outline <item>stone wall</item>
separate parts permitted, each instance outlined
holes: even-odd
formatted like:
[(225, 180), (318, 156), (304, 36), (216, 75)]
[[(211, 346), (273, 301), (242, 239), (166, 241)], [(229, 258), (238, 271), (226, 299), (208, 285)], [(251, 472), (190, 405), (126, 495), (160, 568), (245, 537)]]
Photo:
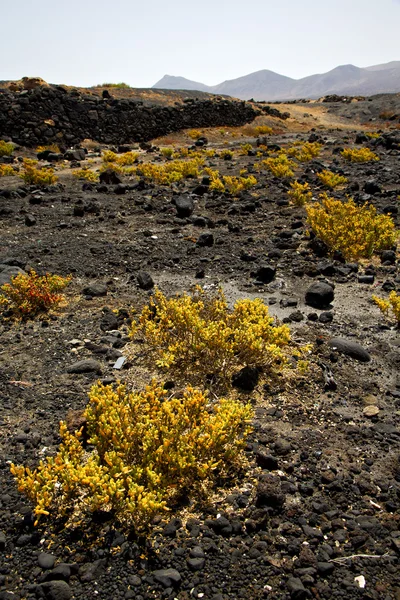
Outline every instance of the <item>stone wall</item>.
[(240, 126), (253, 120), (259, 113), (250, 105), (242, 101), (233, 101), (216, 97), (211, 100), (189, 100), (173, 106), (145, 106), (142, 102), (129, 99), (102, 98), (82, 94), (75, 90), (68, 90), (59, 85), (18, 92), (11, 92), (7, 90), (0, 90), (0, 138), (9, 137), (16, 143), (25, 146), (33, 146), (55, 142), (66, 148), (87, 139), (92, 139), (105, 144), (123, 144), (148, 140), (187, 128), (196, 128), (218, 126)]

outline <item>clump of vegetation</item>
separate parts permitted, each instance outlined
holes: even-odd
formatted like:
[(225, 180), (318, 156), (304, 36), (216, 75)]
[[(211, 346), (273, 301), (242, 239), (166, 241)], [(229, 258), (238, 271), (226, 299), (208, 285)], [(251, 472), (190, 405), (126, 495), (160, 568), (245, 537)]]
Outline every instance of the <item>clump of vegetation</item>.
[(290, 341), (290, 331), (287, 325), (277, 325), (273, 317), (269, 315), (268, 308), (261, 299), (237, 301), (232, 311), (228, 309), (226, 300), (221, 290), (216, 296), (208, 296), (201, 288), (197, 287), (193, 296), (186, 294), (168, 299), (158, 290), (144, 308), (138, 320), (134, 322), (132, 329), (132, 337), (140, 330), (154, 351), (157, 365), (163, 368), (173, 370), (203, 383), (208, 378), (216, 378), (220, 386), (229, 388), (232, 374), (245, 366), (257, 366), (268, 372), (277, 372), (281, 370), (286, 361), (286, 354)]
[(23, 319), (35, 317), (38, 313), (45, 312), (58, 305), (65, 299), (61, 293), (71, 280), (71, 277), (63, 277), (48, 273), (42, 276), (38, 275), (33, 269), (28, 273), (21, 273), (12, 278), (10, 283), (6, 283), (0, 287), (0, 309), (11, 313), (14, 317)]
[(96, 511), (108, 511), (123, 524), (135, 527), (137, 532), (145, 530), (154, 516), (168, 510), (168, 503), (179, 493), (193, 493), (193, 488), (212, 483), (216, 476), (231, 474), (243, 459), (242, 448), (250, 430), (249, 423), (252, 417), (251, 406), (230, 400), (219, 400), (213, 403), (204, 392), (188, 387), (180, 398), (175, 397), (154, 381), (141, 392), (129, 391), (123, 386), (114, 387), (97, 384), (91, 389), (88, 406), (85, 412), (89, 441), (95, 448), (88, 454), (81, 441), (81, 431), (70, 434), (65, 423), (61, 423), (60, 430), (62, 441), (56, 457), (48, 457), (33, 471), (27, 467), (12, 464), (11, 471), (17, 480), (19, 490), (33, 502), (37, 519), (52, 512), (78, 521)]
[(31, 184), (39, 186), (45, 186), (54, 184), (58, 179), (54, 173), (54, 169), (50, 167), (37, 168), (38, 161), (30, 159), (24, 159), (23, 164), (23, 168), (22, 172), (20, 176), (27, 184)]
[(333, 189), (339, 186), (347, 184), (347, 178), (331, 171), (326, 169), (317, 174), (318, 178), (324, 186), (328, 188)]
[(306, 141), (305, 143), (295, 144), (290, 148), (288, 149), (287, 153), (294, 158), (301, 162), (307, 162), (319, 156), (322, 146), (316, 142), (311, 143)]
[(0, 164), (0, 177), (9, 176), (13, 176), (17, 175), (17, 173), (15, 169), (10, 165), (4, 164)]
[(222, 193), (227, 192), (233, 196), (239, 195), (242, 191), (250, 189), (257, 184), (257, 179), (251, 175), (245, 177), (243, 172), (240, 177), (234, 176), (221, 176), (218, 170), (207, 167), (203, 171), (210, 176), (210, 189), (217, 192)]
[(200, 168), (205, 160), (198, 158), (194, 158), (190, 160), (176, 160), (162, 165), (150, 163), (144, 163), (136, 167), (136, 174), (147, 179), (152, 180), (161, 185), (169, 185), (175, 182), (178, 182), (186, 178), (197, 178), (200, 173)]
[(116, 162), (118, 158), (118, 154), (110, 150), (104, 150), (102, 154), (102, 158), (103, 162), (107, 163), (111, 163)]
[(368, 138), (372, 139), (376, 139), (380, 137), (380, 134), (376, 132), (366, 132), (365, 134)]
[(253, 150), (253, 146), (251, 144), (247, 143), (248, 144), (243, 144), (241, 145), (240, 154), (246, 156)]
[(311, 201), (312, 197), (312, 193), (309, 184), (306, 182), (303, 184), (298, 181), (293, 181), (295, 182), (290, 183), (290, 190), (288, 191), (288, 195), (292, 202), (296, 206), (304, 206), (306, 203)]
[(259, 125), (261, 126), (257, 126), (254, 128), (254, 132), (256, 136), (265, 135), (272, 135), (273, 131), (274, 130), (270, 127), (265, 125)]
[(360, 207), (355, 204), (354, 200), (350, 198), (345, 202), (331, 198), (325, 193), (320, 196), (321, 202), (306, 205), (309, 224), (316, 235), (327, 244), (331, 251), (340, 251), (346, 260), (356, 260), (370, 257), (374, 253), (390, 248), (395, 244), (397, 236), (393, 219), (388, 215), (378, 214), (375, 206), (366, 204)]
[(196, 129), (192, 129), (188, 131), (187, 130), (187, 134), (191, 139), (196, 140), (197, 140), (203, 136), (203, 134), (200, 130)]
[(379, 308), (384, 315), (390, 318), (390, 313), (392, 313), (398, 327), (400, 328), (400, 295), (393, 290), (389, 295), (388, 300), (386, 300), (375, 295), (372, 296), (372, 299)]
[(261, 161), (261, 164), (265, 166), (275, 177), (282, 178), (290, 178), (294, 177), (294, 173), (293, 169), (297, 166), (294, 162), (288, 158), (286, 154), (282, 153), (275, 157), (271, 157)]
[(161, 155), (168, 159), (172, 158), (174, 154), (174, 149), (170, 147), (164, 147), (160, 149)]
[(231, 150), (225, 149), (220, 152), (220, 158), (224, 159), (225, 160), (232, 160), (234, 154)]
[(363, 163), (375, 161), (379, 161), (379, 158), (373, 151), (366, 147), (360, 148), (346, 148), (340, 153), (346, 160), (350, 162)]
[(41, 145), (36, 148), (36, 153), (39, 153), (43, 152), (48, 151), (55, 153), (60, 153), (60, 149), (58, 145), (54, 143), (47, 145)]
[(87, 168), (83, 168), (81, 169), (73, 170), (72, 173), (73, 176), (80, 179), (84, 179), (91, 182), (98, 182), (99, 176), (98, 178), (98, 174), (91, 170)]
[(116, 159), (117, 164), (121, 165), (122, 166), (127, 166), (135, 164), (138, 160), (139, 154), (138, 152), (130, 151), (129, 152), (123, 153), (117, 156), (117, 161)]
[(7, 156), (11, 156), (14, 150), (14, 144), (10, 142), (7, 142), (3, 140), (0, 140), (0, 157)]
[(130, 85), (124, 82), (119, 82), (121, 83), (103, 83), (96, 87), (116, 88), (125, 89), (130, 89), (131, 87)]

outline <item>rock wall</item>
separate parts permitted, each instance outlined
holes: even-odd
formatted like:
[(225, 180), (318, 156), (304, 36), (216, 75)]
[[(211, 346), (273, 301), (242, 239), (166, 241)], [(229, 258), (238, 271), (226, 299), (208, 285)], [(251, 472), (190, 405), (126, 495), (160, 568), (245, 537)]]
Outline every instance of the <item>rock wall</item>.
[(250, 105), (242, 101), (233, 101), (216, 97), (212, 100), (192, 100), (171, 106), (145, 106), (142, 102), (129, 99), (102, 98), (82, 94), (75, 90), (70, 91), (60, 86), (50, 86), (14, 93), (7, 90), (0, 90), (0, 137), (9, 137), (19, 145), (30, 146), (55, 142), (60, 145), (69, 146), (79, 143), (85, 139), (91, 139), (108, 144), (123, 144), (148, 140), (187, 128), (219, 126), (240, 126), (253, 120), (259, 113)]

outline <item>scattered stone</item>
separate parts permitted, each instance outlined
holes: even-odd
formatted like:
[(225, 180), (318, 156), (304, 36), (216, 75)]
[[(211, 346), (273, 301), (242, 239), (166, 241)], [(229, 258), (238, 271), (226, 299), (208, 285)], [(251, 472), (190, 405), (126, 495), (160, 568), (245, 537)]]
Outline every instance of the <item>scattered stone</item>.
[(94, 283), (87, 286), (82, 290), (82, 294), (86, 296), (97, 297), (99, 297), (106, 296), (108, 291), (107, 285), (102, 283)]
[(153, 572), (154, 578), (157, 582), (161, 584), (166, 588), (179, 586), (181, 580), (181, 576), (178, 570), (171, 568), (163, 569), (157, 570)]
[(339, 352), (349, 356), (361, 362), (369, 362), (371, 358), (370, 354), (359, 344), (356, 342), (342, 338), (336, 337), (328, 341), (328, 345), (333, 349)]
[(263, 264), (251, 275), (259, 281), (265, 284), (271, 283), (275, 277), (276, 273), (276, 268), (271, 265)]
[(115, 185), (123, 183), (121, 179), (118, 175), (113, 169), (106, 169), (106, 170), (101, 173), (100, 172), (99, 180), (101, 184), (111, 185)]
[(150, 274), (147, 272), (142, 271), (138, 273), (137, 277), (137, 281), (140, 288), (147, 291), (153, 288), (155, 284)]
[(241, 390), (250, 392), (254, 390), (257, 385), (259, 380), (260, 373), (259, 368), (255, 367), (245, 366), (240, 371), (233, 375), (232, 380), (232, 385), (237, 388), (241, 389)]
[(214, 235), (211, 233), (204, 233), (199, 236), (199, 237), (197, 241), (197, 246), (200, 247), (212, 247), (214, 244)]
[(56, 559), (54, 555), (43, 552), (39, 554), (38, 558), (38, 562), (39, 566), (43, 569), (52, 569), (55, 563)]
[(305, 296), (305, 300), (306, 304), (313, 307), (313, 308), (322, 309), (328, 308), (334, 299), (334, 291), (332, 286), (324, 282), (314, 282), (308, 289)]
[(376, 416), (379, 414), (380, 410), (378, 406), (368, 405), (370, 406), (366, 406), (363, 411), (364, 416), (371, 418)]
[(67, 373), (73, 374), (96, 373), (101, 374), (102, 370), (101, 364), (97, 361), (93, 359), (85, 359), (72, 364), (66, 370)]
[(37, 222), (35, 216), (29, 213), (25, 215), (25, 225), (29, 227), (36, 225)]
[(291, 600), (303, 600), (311, 597), (309, 592), (304, 586), (301, 580), (298, 578), (290, 577), (287, 582), (287, 587), (290, 593)]
[(10, 283), (12, 277), (13, 277), (19, 274), (25, 274), (25, 271), (19, 267), (16, 266), (0, 265), (0, 286), (4, 285), (6, 283)]
[(0, 531), (0, 551), (4, 551), (6, 546), (6, 536), (4, 532), (2, 531)]
[(285, 495), (282, 491), (278, 483), (273, 481), (273, 482), (260, 483), (257, 488), (256, 495), (255, 505), (258, 507), (269, 507), (277, 509), (281, 509), (285, 502)]
[(182, 195), (175, 199), (175, 204), (178, 218), (186, 218), (191, 216), (194, 210), (194, 204), (193, 199), (186, 195)]

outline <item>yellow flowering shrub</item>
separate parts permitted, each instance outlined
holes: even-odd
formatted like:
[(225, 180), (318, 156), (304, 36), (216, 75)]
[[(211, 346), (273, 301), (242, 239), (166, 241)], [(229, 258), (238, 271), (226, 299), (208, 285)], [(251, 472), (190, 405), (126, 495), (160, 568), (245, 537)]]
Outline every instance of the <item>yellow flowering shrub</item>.
[(137, 531), (145, 530), (154, 516), (168, 510), (169, 501), (181, 491), (190, 492), (201, 482), (211, 485), (215, 476), (231, 474), (243, 458), (242, 447), (250, 431), (249, 423), (253, 416), (251, 407), (235, 401), (221, 399), (213, 403), (203, 391), (188, 387), (178, 399), (154, 381), (141, 392), (129, 391), (121, 384), (116, 387), (97, 384), (90, 390), (89, 403), (85, 412), (89, 441), (94, 447), (90, 452), (86, 451), (81, 441), (82, 430), (70, 434), (65, 423), (60, 424), (61, 444), (57, 455), (41, 461), (35, 470), (12, 464), (11, 471), (17, 480), (19, 491), (25, 494), (35, 506), (34, 510), (37, 520), (52, 513), (78, 521), (97, 510), (109, 511), (122, 524), (135, 527)]
[(344, 185), (348, 182), (347, 178), (331, 171), (326, 169), (317, 174), (318, 178), (324, 186), (328, 188), (333, 189), (339, 186)]
[(261, 161), (261, 166), (265, 166), (275, 177), (282, 178), (290, 178), (294, 177), (294, 173), (293, 169), (297, 166), (294, 162), (288, 158), (286, 154), (282, 153), (275, 157), (271, 157)]
[(296, 143), (287, 150), (288, 155), (296, 159), (301, 162), (307, 162), (319, 156), (322, 146), (316, 142), (312, 143), (308, 142), (302, 143)]
[(117, 161), (118, 155), (114, 152), (109, 150), (105, 150), (102, 154), (102, 158), (103, 162), (108, 163), (113, 163)]
[(54, 169), (50, 167), (37, 168), (38, 161), (30, 159), (24, 159), (23, 164), (23, 168), (22, 172), (20, 176), (27, 184), (31, 184), (39, 186), (45, 186), (54, 184), (58, 179), (54, 173)]
[(268, 308), (261, 299), (244, 299), (236, 302), (232, 311), (228, 309), (227, 302), (221, 290), (216, 296), (209, 296), (198, 286), (193, 295), (185, 294), (168, 299), (158, 289), (144, 308), (138, 320), (134, 322), (131, 334), (134, 336), (138, 330), (142, 332), (156, 355), (156, 364), (163, 368), (170, 369), (202, 381), (210, 375), (217, 378), (220, 386), (229, 387), (232, 374), (244, 366), (258, 366), (266, 371), (281, 370), (286, 361), (286, 350), (289, 350), (290, 331), (287, 325), (279, 325), (269, 314)]
[(160, 149), (161, 155), (168, 159), (172, 158), (174, 154), (174, 149), (170, 147), (164, 147)]
[(194, 129), (193, 129), (188, 131), (187, 130), (187, 134), (191, 139), (196, 140), (203, 136), (203, 134), (200, 130)]
[(0, 157), (7, 156), (11, 156), (14, 150), (14, 144), (10, 142), (7, 142), (3, 140), (0, 140)]
[(38, 314), (58, 305), (65, 298), (61, 293), (71, 280), (71, 277), (63, 277), (56, 275), (47, 273), (42, 276), (38, 275), (33, 269), (28, 273), (22, 273), (17, 275), (12, 278), (10, 283), (3, 284), (0, 288), (0, 310), (6, 311), (11, 311), (14, 316), (18, 318), (31, 318)]
[(346, 148), (340, 153), (347, 161), (352, 162), (364, 163), (374, 161), (379, 161), (379, 158), (373, 151), (366, 147), (360, 148)]
[(233, 196), (239, 195), (242, 191), (250, 189), (257, 184), (257, 180), (254, 176), (250, 175), (246, 177), (242, 175), (238, 177), (236, 176), (221, 176), (218, 170), (207, 167), (203, 170), (210, 178), (210, 189), (222, 193), (228, 192)]
[(161, 185), (168, 185), (186, 178), (197, 178), (200, 173), (200, 168), (205, 160), (198, 158), (194, 158), (190, 160), (177, 160), (171, 161), (165, 164), (143, 163), (136, 168), (136, 174), (150, 180), (152, 180)]
[(385, 316), (390, 317), (390, 312), (392, 312), (395, 319), (398, 327), (400, 327), (400, 295), (393, 290), (389, 295), (388, 300), (386, 300), (375, 295), (371, 296), (374, 302)]
[(60, 148), (57, 144), (53, 143), (52, 144), (46, 145), (41, 145), (36, 148), (36, 153), (40, 153), (46, 151), (50, 151), (54, 153), (60, 153)]
[(309, 185), (306, 181), (303, 185), (299, 181), (295, 181), (290, 184), (290, 190), (288, 191), (288, 195), (292, 202), (296, 206), (304, 206), (306, 203), (311, 201), (312, 197), (312, 193)]
[(4, 164), (0, 164), (0, 177), (9, 176), (13, 176), (17, 175), (17, 173), (11, 165)]
[(233, 151), (226, 149), (225, 149), (220, 152), (220, 158), (224, 159), (225, 160), (230, 160), (232, 159), (234, 155)]
[(327, 244), (331, 251), (340, 251), (346, 260), (355, 260), (369, 257), (375, 252), (390, 248), (395, 244), (397, 237), (394, 222), (389, 215), (378, 214), (375, 206), (366, 204), (360, 207), (355, 204), (354, 200), (350, 198), (344, 202), (332, 198), (325, 193), (320, 196), (321, 202), (306, 205), (309, 224), (316, 235)]
[(254, 132), (256, 136), (265, 135), (270, 135), (273, 133), (273, 129), (271, 127), (264, 125), (259, 125), (261, 126), (257, 126), (254, 128)]
[(84, 179), (91, 182), (98, 182), (99, 176), (98, 178), (98, 174), (91, 170), (87, 168), (83, 168), (81, 169), (73, 170), (72, 173), (73, 176), (80, 179)]

